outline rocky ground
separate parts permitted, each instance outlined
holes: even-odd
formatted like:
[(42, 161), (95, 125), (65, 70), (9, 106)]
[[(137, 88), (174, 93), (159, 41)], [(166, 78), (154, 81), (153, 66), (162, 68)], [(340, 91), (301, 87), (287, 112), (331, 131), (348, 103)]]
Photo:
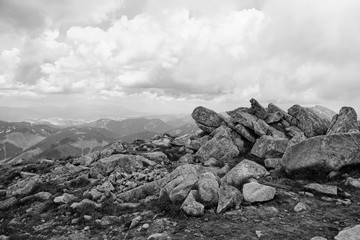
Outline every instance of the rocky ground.
[(42, 159), (17, 165), (0, 165), (0, 239), (198, 239), (330, 239), (343, 240), (360, 239), (360, 141), (359, 124), (355, 110), (344, 106), (337, 115), (324, 107), (306, 108), (296, 105), (285, 111), (272, 104), (265, 108), (254, 99), (250, 99), (251, 108), (242, 107), (229, 112), (224, 116), (203, 107), (196, 108), (192, 115), (201, 130), (195, 134), (176, 137), (165, 135), (145, 141), (136, 141), (131, 144), (115, 143), (103, 150), (75, 159), (50, 160)]

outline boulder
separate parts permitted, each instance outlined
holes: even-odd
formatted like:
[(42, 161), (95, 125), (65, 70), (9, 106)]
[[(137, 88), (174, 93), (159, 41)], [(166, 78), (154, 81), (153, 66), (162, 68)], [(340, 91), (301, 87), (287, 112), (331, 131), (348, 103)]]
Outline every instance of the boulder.
[(356, 225), (356, 226), (349, 228), (343, 230), (339, 232), (337, 236), (335, 236), (334, 240), (359, 240), (360, 238), (360, 225)]
[(241, 124), (237, 124), (236, 126), (235, 124), (235, 128), (234, 130), (241, 136), (245, 139), (249, 141), (250, 142), (254, 143), (256, 141), (256, 137), (245, 127)]
[(285, 130), (286, 135), (290, 137), (291, 138), (292, 138), (300, 134), (300, 135), (304, 135), (305, 136), (304, 134), (298, 127), (294, 126), (288, 126), (290, 127), (286, 127)]
[(268, 186), (260, 184), (256, 182), (252, 182), (244, 184), (243, 188), (243, 192), (244, 200), (251, 203), (256, 202), (263, 202), (271, 200), (274, 198), (276, 191), (277, 190), (273, 187)]
[(162, 162), (165, 163), (169, 162), (169, 160), (166, 154), (162, 152), (147, 152), (145, 153), (140, 153), (139, 155), (143, 156), (143, 157), (152, 161), (156, 163), (157, 163), (161, 164)]
[(308, 207), (305, 203), (301, 202), (300, 202), (296, 204), (294, 208), (294, 211), (297, 212), (305, 211), (309, 208)]
[(329, 128), (327, 132), (327, 134), (346, 133), (353, 129), (359, 130), (359, 125), (357, 119), (357, 114), (355, 110), (351, 107), (342, 107), (339, 112), (339, 114), (337, 114), (333, 117)]
[(71, 203), (79, 199), (75, 196), (75, 195), (67, 193), (65, 193), (62, 195), (54, 198), (54, 203), (67, 204)]
[(250, 100), (251, 106), (251, 110), (252, 114), (259, 118), (263, 120), (265, 120), (268, 115), (268, 110), (263, 107), (256, 99), (252, 98)]
[[(279, 112), (283, 115), (283, 119), (290, 125), (293, 126), (297, 126), (297, 119), (292, 116), (279, 107), (274, 104), (270, 103), (268, 106), (268, 109), (270, 113), (274, 113)], [(285, 127), (287, 127), (286, 125)]]
[(195, 157), (199, 158), (201, 162), (204, 162), (211, 158), (217, 159), (221, 164), (239, 155), (239, 151), (237, 147), (233, 142), (230, 133), (229, 134), (230, 129), (224, 126), (220, 126), (214, 133), (214, 137), (201, 147), (196, 154)]
[(177, 177), (169, 182), (161, 189), (160, 193), (160, 197), (164, 196), (166, 194), (169, 198), (171, 202), (176, 203), (182, 202), (187, 196), (188, 195), (190, 191), (198, 180), (198, 175), (196, 174), (187, 174), (185, 175), (181, 175)]
[(231, 208), (238, 206), (240, 206), (242, 199), (243, 198), (241, 192), (236, 188), (227, 184), (228, 183), (223, 182), (220, 186), (218, 195), (219, 195), (218, 205), (216, 210), (217, 214), (222, 213)]
[(300, 171), (304, 172), (307, 170), (314, 170), (324, 172), (330, 172), (334, 170), (338, 170), (345, 166), (360, 163), (360, 158), (358, 157), (360, 154), (360, 133), (346, 133), (344, 134), (335, 134), (323, 136), (319, 136), (307, 139), (287, 148), (282, 160), (282, 165), (287, 173)]
[(219, 184), (217, 180), (217, 179), (213, 173), (208, 172), (200, 175), (197, 184), (198, 194), (199, 198), (199, 202), (203, 203), (205, 207), (217, 206), (218, 200)]
[(301, 142), (302, 141), (306, 140), (306, 137), (303, 132), (299, 132), (301, 133), (297, 133), (294, 137), (293, 136), (290, 140), (288, 144), (288, 146), (291, 146)]
[(360, 178), (356, 179), (352, 178), (353, 177), (348, 177), (346, 180), (345, 185), (349, 185), (354, 187), (356, 188), (360, 188)]
[(208, 133), (210, 133), (215, 129), (220, 126), (223, 121), (223, 118), (218, 114), (214, 111), (201, 106), (200, 106), (196, 108), (195, 108), (191, 115), (192, 117), (196, 122), (199, 128)]
[(221, 182), (225, 182), (230, 185), (237, 187), (242, 185), (247, 179), (260, 177), (268, 175), (269, 173), (264, 167), (252, 161), (245, 159), (244, 159), (233, 168), (222, 178), (221, 177)]
[(296, 119), (298, 120), (297, 123), (297, 127), (299, 127), (304, 133), (307, 138), (319, 135), (323, 135), (326, 134), (327, 130), (330, 125), (330, 121), (327, 118), (315, 113), (314, 111), (309, 108), (302, 107), (299, 105), (295, 105), (288, 109), (288, 113)]
[(283, 113), (279, 111), (275, 111), (275, 112), (268, 113), (267, 117), (265, 118), (265, 122), (269, 124), (274, 123), (280, 122), (283, 119), (284, 115)]
[(182, 205), (181, 208), (187, 215), (196, 217), (204, 215), (204, 205), (196, 201), (196, 197), (198, 194), (199, 193), (195, 190), (191, 190)]
[(259, 138), (258, 138), (255, 143), (251, 150), (251, 154), (252, 154), (260, 158), (275, 158), (282, 157), (282, 156), (285, 152), (289, 142), (289, 140), (285, 138), (277, 138), (270, 136), (263, 136)]

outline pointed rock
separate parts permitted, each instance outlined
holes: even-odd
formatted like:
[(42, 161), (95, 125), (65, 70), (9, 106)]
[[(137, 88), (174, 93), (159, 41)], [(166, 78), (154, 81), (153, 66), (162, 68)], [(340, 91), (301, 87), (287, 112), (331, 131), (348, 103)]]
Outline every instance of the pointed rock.
[(243, 198), (243, 197), (240, 191), (236, 188), (227, 184), (228, 183), (223, 182), (220, 187), (218, 195), (219, 195), (219, 199), (217, 208), (216, 212), (219, 214), (224, 212), (229, 209), (240, 205)]
[(268, 110), (263, 107), (256, 99), (252, 98), (250, 99), (251, 107), (252, 114), (259, 118), (263, 120), (268, 116)]
[(204, 215), (204, 205), (203, 205), (195, 200), (198, 194), (198, 191), (194, 190), (191, 190), (190, 192), (183, 203), (181, 207), (181, 209), (183, 209), (187, 215), (196, 217)]
[(346, 133), (353, 129), (358, 130), (359, 130), (359, 125), (357, 119), (357, 114), (355, 110), (351, 107), (342, 107), (340, 110), (339, 114), (337, 114), (333, 117), (329, 128), (327, 132), (327, 134)]

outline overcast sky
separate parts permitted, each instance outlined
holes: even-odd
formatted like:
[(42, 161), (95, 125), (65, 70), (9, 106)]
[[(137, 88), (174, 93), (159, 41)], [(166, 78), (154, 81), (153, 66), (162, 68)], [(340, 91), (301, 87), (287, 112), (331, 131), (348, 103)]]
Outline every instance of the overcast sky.
[(47, 105), (62, 106), (85, 105), (99, 108), (113, 105), (115, 112), (117, 104), (142, 112), (190, 112), (198, 105), (206, 106), (218, 111), (229, 110), (236, 107), (249, 105), (248, 99), (254, 97), (266, 106), (270, 101), (286, 108), (296, 103), (303, 105), (323, 105), (338, 111), (341, 106), (352, 106), (360, 112), (360, 0), (354, 0), (151, 0), (0, 0), (0, 106), (40, 106)]

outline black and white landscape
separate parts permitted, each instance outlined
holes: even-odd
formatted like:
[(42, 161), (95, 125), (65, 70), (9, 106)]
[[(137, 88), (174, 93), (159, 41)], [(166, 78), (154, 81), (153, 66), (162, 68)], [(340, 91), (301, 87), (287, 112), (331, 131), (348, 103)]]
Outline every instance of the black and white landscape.
[(115, 0), (0, 0), (0, 240), (37, 239), (61, 240), (174, 239), (240, 239), (360, 240), (360, 123), (358, 119), (360, 95), (360, 1), (353, 0)]

